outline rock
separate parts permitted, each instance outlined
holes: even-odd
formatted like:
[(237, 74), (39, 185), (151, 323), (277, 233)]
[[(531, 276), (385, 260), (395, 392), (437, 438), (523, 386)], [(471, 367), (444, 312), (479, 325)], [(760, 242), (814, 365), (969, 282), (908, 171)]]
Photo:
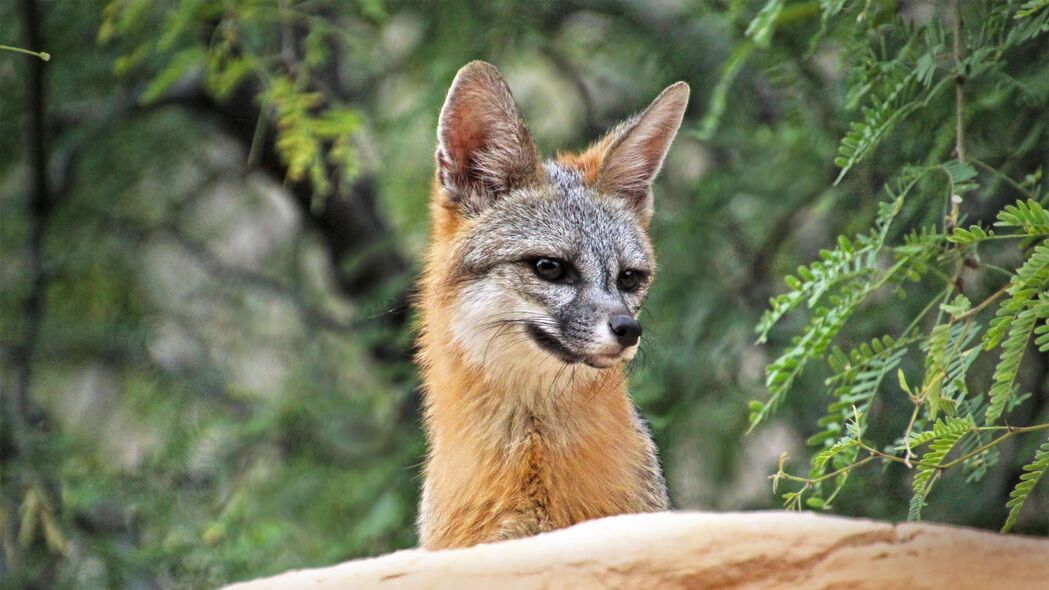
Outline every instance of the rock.
[(331, 567), (288, 572), (274, 577), (228, 586), (228, 590), (290, 590), (381, 589), (554, 588), (822, 589), (1017, 589), (1049, 589), (1049, 539), (1039, 539), (933, 524), (897, 524), (803, 513), (771, 512), (733, 513), (691, 513), (684, 512), (616, 516), (533, 537), (450, 551), (404, 550), (377, 558), (352, 561)]

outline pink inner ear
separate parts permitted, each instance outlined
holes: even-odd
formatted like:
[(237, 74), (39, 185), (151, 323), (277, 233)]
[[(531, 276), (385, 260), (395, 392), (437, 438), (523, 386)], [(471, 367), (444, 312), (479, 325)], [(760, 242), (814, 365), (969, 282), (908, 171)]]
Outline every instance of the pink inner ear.
[(641, 152), (644, 163), (640, 168), (639, 172), (644, 182), (651, 182), (656, 173), (665, 149), (667, 147), (665, 138), (657, 135), (653, 135), (644, 141), (641, 148)]
[[(658, 172), (680, 125), (688, 99), (689, 91), (686, 84), (680, 82), (665, 89), (643, 113), (614, 129), (591, 150), (600, 158), (600, 170), (597, 176), (598, 185), (604, 190), (624, 196), (646, 216), (650, 214), (652, 205), (651, 184)], [(584, 162), (589, 163), (589, 158), (583, 157)]]
[(470, 198), (474, 209), (482, 207), (492, 198), (516, 186), (535, 181), (541, 173), (540, 159), (535, 144), (520, 118), (507, 85), (492, 65), (473, 61), (459, 71), (447, 97), (439, 119), (437, 160), (439, 180), (452, 198)]
[(448, 152), (447, 157), (452, 161), (448, 163), (455, 167), (455, 172), (463, 172), (470, 164), (471, 155), (483, 147), (486, 137), (484, 127), (476, 118), (458, 113), (449, 122), (448, 127), (445, 132), (444, 145)]

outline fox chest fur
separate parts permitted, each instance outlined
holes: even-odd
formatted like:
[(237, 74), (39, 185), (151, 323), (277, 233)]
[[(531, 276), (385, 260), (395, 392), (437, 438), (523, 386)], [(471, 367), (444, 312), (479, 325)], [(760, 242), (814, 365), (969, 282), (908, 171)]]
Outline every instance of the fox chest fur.
[(426, 549), (452, 548), (535, 534), (607, 515), (664, 510), (669, 504), (652, 437), (628, 395), (623, 368), (638, 350), (642, 328), (637, 318), (656, 268), (646, 231), (652, 208), (651, 184), (678, 127), (688, 96), (687, 85), (670, 86), (647, 110), (616, 128), (584, 153), (543, 162), (503, 79), (492, 66), (476, 61), (461, 69), (449, 92), (438, 126), (437, 171), (431, 208), (433, 229), (418, 298), (421, 326), (418, 357), (424, 384), (424, 422), (429, 446), (419, 518), (420, 541)]
[(430, 366), (429, 380), (446, 385), (428, 398), (425, 412), (430, 444), (420, 518), (422, 542), (428, 548), (456, 547), (540, 533), (594, 518), (624, 513), (666, 510), (667, 500), (654, 447), (625, 392), (622, 375), (611, 372), (581, 386), (572, 384), (569, 370), (555, 384), (555, 388), (536, 391), (492, 384), (454, 360)]

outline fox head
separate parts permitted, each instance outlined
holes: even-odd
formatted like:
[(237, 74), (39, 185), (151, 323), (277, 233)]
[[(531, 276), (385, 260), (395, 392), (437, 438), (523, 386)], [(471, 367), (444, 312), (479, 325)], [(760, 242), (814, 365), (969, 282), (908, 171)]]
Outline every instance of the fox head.
[[(652, 185), (681, 122), (689, 96), (689, 86), (681, 81), (665, 89), (644, 111), (617, 126), (582, 153), (544, 161), (522, 119), (506, 82), (493, 65), (475, 61), (462, 68), (454, 79), (439, 118), (436, 179), (433, 201), (434, 236), (427, 262), (427, 275), (438, 291), (437, 304), (424, 314), (439, 315), (444, 334), (430, 336), (452, 342), (467, 363), (508, 376), (519, 372), (560, 374), (568, 365), (591, 373), (627, 362), (636, 354), (643, 328), (638, 318), (656, 269), (647, 229), (653, 208)], [(437, 319), (425, 319), (431, 331)]]

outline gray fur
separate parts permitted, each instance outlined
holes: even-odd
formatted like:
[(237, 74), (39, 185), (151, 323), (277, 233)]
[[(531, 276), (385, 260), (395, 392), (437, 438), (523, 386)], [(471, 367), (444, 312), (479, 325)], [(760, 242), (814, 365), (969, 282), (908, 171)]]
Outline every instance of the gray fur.
[[(622, 314), (637, 315), (647, 295), (647, 282), (633, 293), (622, 292), (617, 285), (617, 276), (627, 268), (651, 276), (655, 268), (651, 248), (634, 212), (624, 200), (604, 195), (585, 185), (577, 172), (551, 161), (545, 164), (545, 182), (531, 188), (515, 190), (501, 196), (480, 212), (474, 226), (460, 243), (460, 248), (450, 262), (457, 264), (456, 275), (465, 282), (489, 281), (547, 310), (550, 318), (538, 318), (539, 326), (554, 334), (562, 345), (577, 355), (584, 356), (594, 343), (607, 336), (603, 332), (610, 316)], [(551, 283), (535, 275), (530, 262), (539, 257), (559, 258), (572, 264), (579, 276), (574, 284)]]
[[(689, 89), (683, 82), (671, 85), (644, 111), (614, 129), (592, 149), (605, 150), (588, 159), (601, 165), (585, 183), (579, 171), (552, 161), (542, 163), (535, 142), (524, 123), (507, 84), (493, 65), (473, 61), (458, 72), (443, 106), (438, 125), (437, 178), (443, 196), (469, 223), (449, 261), (470, 300), (463, 300), (459, 334), (463, 336), (471, 325), (481, 321), (517, 325), (544, 350), (568, 363), (583, 362), (600, 369), (633, 358), (637, 341), (620, 347), (608, 321), (615, 316), (638, 316), (654, 267), (653, 255), (644, 229), (652, 213), (651, 186), (677, 130), (687, 104)], [(550, 283), (537, 276), (531, 264), (538, 258), (556, 258), (571, 264), (575, 281)], [(617, 278), (628, 269), (643, 277), (640, 288), (630, 291), (618, 288)], [(507, 316), (492, 320), (494, 309)]]

